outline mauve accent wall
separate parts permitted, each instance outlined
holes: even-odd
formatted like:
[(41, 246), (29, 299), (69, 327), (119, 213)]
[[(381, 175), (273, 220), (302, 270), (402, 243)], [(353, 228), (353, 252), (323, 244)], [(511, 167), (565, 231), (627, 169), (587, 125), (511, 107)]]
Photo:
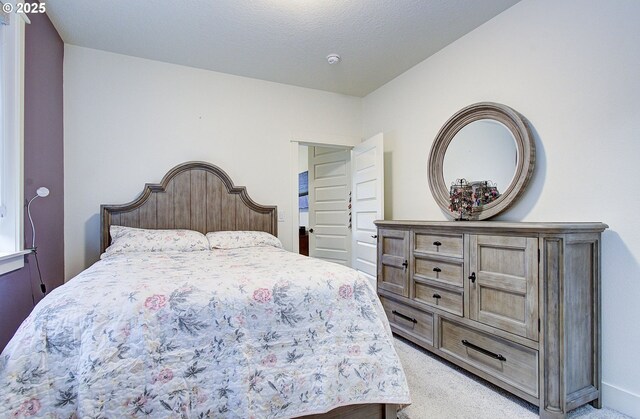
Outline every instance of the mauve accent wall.
[[(50, 189), (50, 196), (33, 201), (31, 208), (37, 233), (36, 242), (43, 279), (49, 291), (64, 283), (64, 263), (63, 140), (63, 64), (64, 44), (53, 25), (45, 14), (30, 14), (31, 25), (26, 25), (25, 36), (25, 73), (24, 160), (25, 200), (34, 197), (37, 187), (44, 186)], [(42, 298), (34, 256), (27, 255), (23, 269), (0, 276), (0, 351), (4, 348), (22, 322), (33, 308), (32, 288), (36, 303)], [(25, 246), (31, 246), (31, 228), (25, 211)]]

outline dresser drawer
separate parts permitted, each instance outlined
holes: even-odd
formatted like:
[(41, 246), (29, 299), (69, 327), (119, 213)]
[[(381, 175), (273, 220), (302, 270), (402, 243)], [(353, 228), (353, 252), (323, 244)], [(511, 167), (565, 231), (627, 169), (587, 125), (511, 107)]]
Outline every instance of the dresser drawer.
[(463, 293), (462, 289), (457, 291), (439, 286), (430, 282), (414, 280), (414, 300), (423, 303), (433, 306), (460, 316), (463, 316)]
[(438, 281), (440, 281), (460, 287), (463, 285), (463, 265), (461, 260), (459, 263), (432, 259), (415, 255), (414, 275)]
[(416, 231), (414, 238), (414, 251), (422, 253), (428, 253), (446, 256), (461, 258), (463, 257), (463, 238), (462, 234), (458, 235), (434, 234), (424, 232)]
[(535, 397), (539, 396), (538, 385), (538, 351), (473, 329), (441, 317), (440, 324), (440, 350), (457, 358), (523, 391)]
[(431, 346), (433, 345), (433, 314), (421, 311), (392, 300), (382, 297), (380, 297), (388, 319), (392, 327), (412, 336), (422, 342)]

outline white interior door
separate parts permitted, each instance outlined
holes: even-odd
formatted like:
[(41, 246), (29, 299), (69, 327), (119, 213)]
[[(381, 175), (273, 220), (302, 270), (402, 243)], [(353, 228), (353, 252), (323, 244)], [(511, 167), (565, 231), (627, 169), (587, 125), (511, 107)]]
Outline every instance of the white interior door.
[(351, 261), (351, 232), (349, 226), (349, 196), (351, 184), (350, 159), (350, 150), (343, 148), (315, 147), (309, 146), (309, 256), (327, 260), (349, 266)]
[(380, 133), (354, 147), (351, 160), (353, 185), (352, 190), (352, 216), (353, 220), (352, 235), (352, 267), (360, 272), (370, 279), (375, 287), (377, 271), (376, 267), (377, 249), (377, 231), (373, 220), (384, 219), (384, 165), (383, 134)]

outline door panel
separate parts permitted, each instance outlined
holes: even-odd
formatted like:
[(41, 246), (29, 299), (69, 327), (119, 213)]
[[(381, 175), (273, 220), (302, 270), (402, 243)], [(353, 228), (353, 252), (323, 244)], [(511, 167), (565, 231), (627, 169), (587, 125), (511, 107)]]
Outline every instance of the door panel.
[(376, 255), (377, 242), (376, 238), (377, 230), (373, 221), (384, 218), (384, 192), (383, 135), (379, 134), (353, 147), (352, 153), (352, 215), (353, 219), (352, 234), (352, 267), (371, 280), (372, 284), (376, 283), (377, 268)]
[(377, 267), (377, 282), (379, 288), (407, 297), (408, 295), (408, 281), (409, 277), (408, 266), (409, 244), (409, 231), (380, 229), (378, 232), (378, 242), (379, 264)]
[(469, 268), (472, 276), (475, 275), (475, 281), (469, 281), (470, 309), (470, 318), (494, 327), (534, 340), (538, 340), (538, 312), (537, 299), (538, 287), (537, 238), (470, 235), (470, 260)]
[(351, 232), (349, 226), (349, 194), (351, 185), (350, 176), (350, 150), (343, 148), (319, 147), (309, 147), (309, 252), (310, 256), (349, 266), (351, 259)]

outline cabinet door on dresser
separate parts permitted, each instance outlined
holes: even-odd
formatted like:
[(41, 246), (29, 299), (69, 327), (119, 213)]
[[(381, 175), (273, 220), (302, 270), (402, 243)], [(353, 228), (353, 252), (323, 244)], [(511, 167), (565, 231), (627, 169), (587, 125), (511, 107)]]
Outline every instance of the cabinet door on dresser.
[(409, 286), (408, 260), (409, 258), (409, 232), (405, 230), (378, 229), (378, 288), (406, 297), (408, 296)]
[(469, 248), (469, 316), (473, 320), (537, 341), (538, 335), (538, 239), (531, 237), (521, 237), (478, 235), (469, 235)]

